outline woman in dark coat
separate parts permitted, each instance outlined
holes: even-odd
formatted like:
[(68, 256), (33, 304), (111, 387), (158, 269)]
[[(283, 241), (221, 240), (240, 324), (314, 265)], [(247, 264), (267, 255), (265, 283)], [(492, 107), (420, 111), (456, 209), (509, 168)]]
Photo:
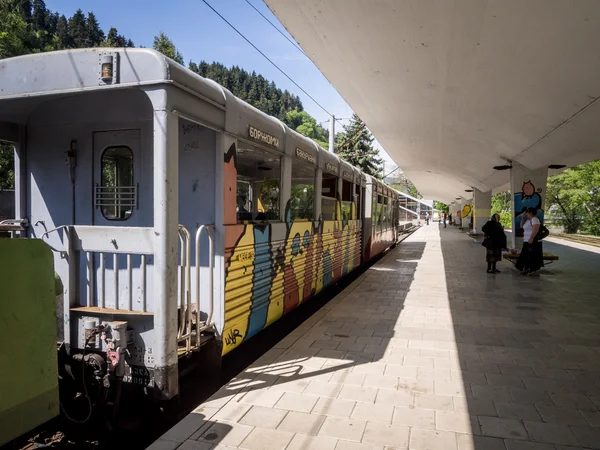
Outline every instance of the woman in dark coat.
[(485, 235), (484, 245), (486, 246), (487, 252), (486, 250), (487, 273), (499, 273), (500, 271), (496, 267), (497, 262), (501, 261), (502, 257), (502, 249), (506, 248), (507, 242), (503, 227), (500, 222), (500, 218), (499, 214), (494, 214), (490, 220), (483, 226), (482, 231)]

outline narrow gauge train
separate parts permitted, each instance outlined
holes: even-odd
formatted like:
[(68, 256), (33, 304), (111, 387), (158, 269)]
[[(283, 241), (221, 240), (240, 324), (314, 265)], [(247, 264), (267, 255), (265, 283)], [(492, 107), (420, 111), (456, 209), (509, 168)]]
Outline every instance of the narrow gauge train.
[(18, 237), (43, 239), (53, 249), (55, 269), (65, 288), (57, 300), (58, 337), (67, 353), (59, 363), (84, 366), (73, 374), (95, 374), (87, 383), (106, 386), (111, 381), (143, 385), (164, 400), (178, 396), (178, 361), (212, 341), (221, 357), (335, 281), (396, 243), (402, 227), (411, 220), (398, 202), (400, 194), (243, 101), (213, 81), (201, 77), (160, 54), (149, 49), (82, 49), (23, 56), (0, 61), (0, 139), (15, 143), (16, 215), (22, 229)]

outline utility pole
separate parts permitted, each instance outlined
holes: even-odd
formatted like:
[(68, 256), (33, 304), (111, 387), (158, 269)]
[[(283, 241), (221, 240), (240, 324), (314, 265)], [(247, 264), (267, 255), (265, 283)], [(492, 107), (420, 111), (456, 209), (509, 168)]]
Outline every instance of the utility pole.
[(335, 154), (334, 150), (335, 134), (335, 117), (336, 116), (332, 115), (330, 120), (329, 139), (329, 151)]

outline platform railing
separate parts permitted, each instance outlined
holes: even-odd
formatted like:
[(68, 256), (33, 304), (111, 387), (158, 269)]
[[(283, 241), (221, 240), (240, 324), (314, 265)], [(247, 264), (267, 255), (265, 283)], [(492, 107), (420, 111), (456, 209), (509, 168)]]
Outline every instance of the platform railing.
[[(195, 239), (196, 282), (195, 296), (196, 304), (196, 312), (197, 334), (213, 326), (212, 320), (214, 309), (214, 237), (215, 225), (203, 225), (198, 228)], [(207, 321), (201, 322), (201, 296), (200, 292), (201, 286), (201, 272), (200, 268), (201, 246), (201, 238), (204, 231), (206, 231), (209, 242), (209, 287), (209, 307)], [(199, 345), (200, 340), (198, 335), (197, 340), (197, 345)]]
[(191, 294), (190, 290), (191, 278), (190, 233), (183, 225), (179, 225), (178, 232), (180, 245), (179, 278), (179, 323), (177, 337), (178, 343), (185, 342), (185, 352), (188, 353), (192, 350), (192, 315)]

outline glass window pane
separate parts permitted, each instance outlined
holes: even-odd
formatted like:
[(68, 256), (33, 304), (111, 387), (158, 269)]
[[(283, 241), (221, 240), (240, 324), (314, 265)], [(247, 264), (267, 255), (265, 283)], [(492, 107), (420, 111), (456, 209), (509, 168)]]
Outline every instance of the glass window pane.
[(237, 209), (238, 221), (279, 221), (280, 184), (281, 170), (281, 156), (244, 143), (238, 150), (237, 155)]
[(133, 153), (129, 147), (122, 146), (118, 147), (109, 147), (103, 153), (101, 159), (101, 184), (96, 193), (96, 206), (100, 208), (103, 215), (107, 220), (127, 220), (132, 214), (133, 210), (136, 205), (137, 193), (137, 189), (134, 184), (133, 161)]
[(292, 176), (290, 202), (290, 211), (292, 220), (314, 220), (314, 196), (315, 168), (296, 159), (292, 159)]
[(321, 205), (322, 220), (336, 220), (335, 213), (335, 205), (337, 194), (338, 177), (328, 173), (323, 173), (322, 176)]

